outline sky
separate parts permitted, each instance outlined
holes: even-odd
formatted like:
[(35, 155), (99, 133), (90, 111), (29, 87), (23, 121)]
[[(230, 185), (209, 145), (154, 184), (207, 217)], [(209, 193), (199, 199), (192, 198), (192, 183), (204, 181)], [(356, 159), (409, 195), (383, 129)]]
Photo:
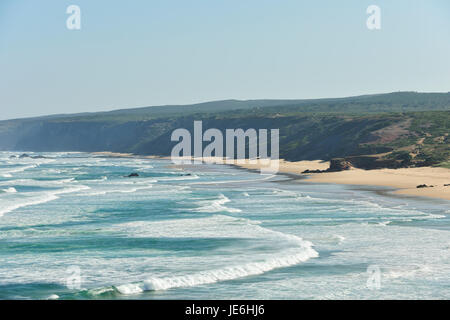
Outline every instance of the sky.
[[(122, 1), (100, 0), (0, 0), (0, 120), (54, 114), (102, 111), (143, 106), (192, 103), (228, 99), (292, 99), (338, 97), (399, 91), (450, 92), (450, 1), (446, 0), (314, 0), (138, 0)], [(69, 30), (65, 24), (70, 15), (65, 12), (69, 5), (77, 5), (81, 10), (81, 30)], [(381, 11), (381, 30), (368, 30), (366, 23), (369, 16), (366, 12), (369, 5), (377, 5)]]

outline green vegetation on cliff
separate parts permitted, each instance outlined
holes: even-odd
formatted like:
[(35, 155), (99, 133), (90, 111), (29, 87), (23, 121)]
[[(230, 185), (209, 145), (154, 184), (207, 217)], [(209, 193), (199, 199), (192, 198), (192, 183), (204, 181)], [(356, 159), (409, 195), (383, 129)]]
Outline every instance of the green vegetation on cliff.
[(417, 165), (448, 165), (450, 158), (449, 138), (450, 108), (450, 93), (426, 93), (401, 92), (396, 93), (345, 98), (310, 100), (263, 100), (241, 101), (231, 100), (205, 103), (187, 106), (167, 106), (120, 110), (116, 111), (0, 121), (0, 149), (26, 151), (107, 151), (157, 155), (169, 155), (174, 144), (169, 140), (173, 129), (182, 128), (192, 130), (194, 120), (203, 120), (203, 129), (212, 128), (224, 129), (229, 128), (255, 128), (280, 129), (280, 157), (290, 160), (301, 160), (346, 158), (358, 167), (391, 167)]

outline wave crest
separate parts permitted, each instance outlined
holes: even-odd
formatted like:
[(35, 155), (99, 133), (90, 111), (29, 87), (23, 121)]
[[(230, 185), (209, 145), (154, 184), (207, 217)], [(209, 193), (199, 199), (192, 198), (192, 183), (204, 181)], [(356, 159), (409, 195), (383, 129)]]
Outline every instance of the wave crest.
[(210, 200), (204, 200), (197, 202), (200, 206), (199, 208), (193, 209), (194, 211), (201, 212), (208, 212), (212, 213), (217, 212), (225, 212), (236, 213), (241, 212), (241, 210), (236, 208), (230, 208), (223, 205), (231, 201), (229, 198), (222, 194), (220, 194), (218, 199)]

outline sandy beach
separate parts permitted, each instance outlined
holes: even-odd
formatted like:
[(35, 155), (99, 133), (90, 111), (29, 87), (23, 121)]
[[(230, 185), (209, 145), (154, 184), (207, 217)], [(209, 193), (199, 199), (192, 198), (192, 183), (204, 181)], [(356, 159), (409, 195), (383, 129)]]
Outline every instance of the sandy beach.
[[(450, 169), (434, 167), (421, 167), (418, 168), (383, 169), (371, 170), (353, 169), (345, 171), (304, 174), (308, 179), (302, 181), (317, 183), (332, 183), (337, 184), (360, 185), (383, 186), (399, 189), (394, 193), (406, 195), (429, 197), (450, 200), (450, 186), (443, 186), (450, 183)], [(330, 162), (324, 162), (319, 160), (313, 161), (306, 161), (292, 162), (280, 160), (280, 168), (279, 172), (284, 173), (301, 174), (305, 169), (314, 170), (324, 170), (328, 168)], [(259, 169), (260, 165), (242, 164), (236, 164), (237, 166), (248, 169)], [(416, 187), (423, 184), (434, 187), (420, 188)]]
[[(304, 170), (326, 170), (329, 166), (329, 162), (320, 160), (291, 162), (289, 161), (279, 160), (279, 173), (301, 174), (308, 178), (302, 181), (317, 183), (328, 183), (354, 185), (384, 186), (398, 189), (393, 193), (405, 195), (428, 197), (450, 200), (450, 186), (443, 186), (450, 183), (450, 169), (435, 167), (405, 168), (395, 169), (383, 169), (371, 170), (353, 169), (345, 171), (320, 173), (302, 174)], [(262, 166), (259, 164), (251, 164), (247, 162), (241, 165), (235, 161), (233, 165), (243, 168), (253, 170), (259, 170)], [(423, 184), (434, 187), (420, 188), (416, 187)], [(206, 159), (205, 162), (217, 162), (217, 159)]]
[[(450, 200), (450, 186), (444, 186), (444, 184), (450, 184), (450, 169), (431, 167), (422, 167), (419, 168), (383, 169), (373, 170), (368, 170), (354, 169), (346, 171), (325, 173), (311, 174), (308, 180), (312, 182), (363, 185), (387, 186), (400, 189), (394, 193), (406, 195), (431, 197)], [(434, 187), (420, 188), (416, 187), (422, 184)]]

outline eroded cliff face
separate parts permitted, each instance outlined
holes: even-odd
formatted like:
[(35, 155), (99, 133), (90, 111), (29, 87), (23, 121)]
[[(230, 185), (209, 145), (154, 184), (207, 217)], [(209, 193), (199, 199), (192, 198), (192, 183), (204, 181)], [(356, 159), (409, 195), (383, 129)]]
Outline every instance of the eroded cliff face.
[[(171, 142), (171, 134), (175, 129), (184, 128), (193, 133), (193, 124), (196, 117), (192, 116), (175, 119), (161, 119), (146, 121), (118, 122), (60, 121), (43, 121), (23, 123), (0, 134), (0, 148), (4, 150), (35, 151), (41, 152), (48, 151), (80, 151), (87, 152), (106, 151), (158, 155), (170, 155), (172, 149), (176, 142)], [(308, 160), (321, 159), (328, 160), (334, 157), (342, 157), (355, 154), (389, 150), (383, 147), (372, 146), (368, 148), (360, 146), (370, 133), (372, 129), (377, 129), (385, 123), (386, 119), (353, 119), (325, 116), (312, 119), (307, 116), (301, 117), (256, 117), (228, 118), (208, 117), (203, 119), (203, 129), (216, 128), (225, 133), (226, 129), (280, 129), (280, 157), (289, 160)]]
[(334, 163), (332, 170), (344, 170), (350, 167), (373, 169), (387, 167), (393, 168), (407, 166), (430, 165), (449, 161), (450, 155), (449, 139), (450, 109), (450, 94), (393, 93), (389, 94), (336, 99), (293, 101), (260, 100), (256, 101), (221, 101), (189, 106), (155, 107), (100, 113), (46, 117), (5, 121), (0, 121), (0, 150), (29, 151), (79, 151), (88, 152), (105, 151), (153, 155), (169, 155), (175, 143), (170, 140), (173, 130), (184, 128), (193, 133), (193, 122), (199, 120), (203, 121), (203, 129), (216, 128), (223, 132), (227, 129), (280, 129), (280, 157), (289, 161), (345, 158)]

